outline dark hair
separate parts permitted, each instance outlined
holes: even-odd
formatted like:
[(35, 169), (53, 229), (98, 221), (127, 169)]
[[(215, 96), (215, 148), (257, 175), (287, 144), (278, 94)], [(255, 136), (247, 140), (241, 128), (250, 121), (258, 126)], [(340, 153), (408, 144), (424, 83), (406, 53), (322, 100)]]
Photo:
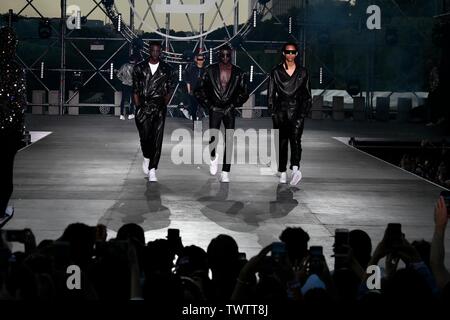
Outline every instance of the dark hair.
[(224, 51), (232, 51), (232, 49), (230, 45), (226, 44), (222, 46), (221, 46), (219, 50), (219, 52)]
[(309, 234), (300, 227), (288, 227), (283, 231), (279, 237), (280, 240), (286, 244), (286, 248), (289, 258), (292, 263), (296, 260), (300, 261), (307, 255), (308, 251), (308, 242), (310, 239)]
[(372, 246), (371, 239), (367, 233), (362, 230), (356, 229), (349, 232), (349, 246), (352, 248), (353, 254), (355, 258), (361, 266), (362, 268), (366, 269), (369, 262), (371, 258)]
[(162, 44), (158, 41), (152, 41), (149, 43), (149, 47), (156, 46), (162, 47)]

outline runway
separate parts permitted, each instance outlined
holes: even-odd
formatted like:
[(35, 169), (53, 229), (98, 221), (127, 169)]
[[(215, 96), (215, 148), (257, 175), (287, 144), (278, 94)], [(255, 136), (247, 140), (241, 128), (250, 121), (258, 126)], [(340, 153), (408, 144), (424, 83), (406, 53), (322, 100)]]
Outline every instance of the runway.
[[(433, 209), (441, 188), (402, 170), (345, 145), (333, 137), (393, 137), (415, 139), (436, 137), (437, 133), (422, 125), (372, 122), (368, 123), (307, 120), (303, 137), (302, 182), (294, 188), (279, 184), (276, 176), (260, 175), (260, 165), (233, 165), (231, 171), (231, 184), (222, 184), (209, 175), (208, 165), (174, 165), (170, 159), (171, 150), (176, 143), (170, 141), (170, 134), (177, 128), (190, 129), (191, 123), (187, 120), (169, 118), (166, 123), (163, 149), (158, 175), (159, 183), (149, 184), (141, 169), (142, 157), (134, 121), (121, 121), (114, 117), (92, 115), (80, 116), (27, 116), (28, 130), (53, 132), (23, 150), (16, 156), (14, 181), (15, 187), (11, 202), (15, 207), (15, 217), (7, 224), (8, 229), (31, 228), (38, 240), (58, 238), (69, 223), (82, 222), (91, 225), (102, 223), (108, 227), (109, 236), (113, 237), (122, 224), (132, 222), (140, 224), (146, 232), (146, 241), (167, 236), (167, 228), (180, 228), (184, 245), (194, 244), (206, 248), (211, 239), (221, 233), (232, 235), (249, 258), (264, 246), (276, 240), (285, 226), (301, 226), (311, 235), (310, 245), (323, 245), (327, 260), (331, 261), (334, 228), (363, 229), (369, 233), (375, 246), (381, 238), (388, 222), (400, 222), (409, 241), (421, 239), (431, 240), (433, 229)], [(270, 119), (238, 119), (237, 128), (271, 128)], [(446, 264), (450, 264), (450, 238), (447, 232), (446, 245)]]

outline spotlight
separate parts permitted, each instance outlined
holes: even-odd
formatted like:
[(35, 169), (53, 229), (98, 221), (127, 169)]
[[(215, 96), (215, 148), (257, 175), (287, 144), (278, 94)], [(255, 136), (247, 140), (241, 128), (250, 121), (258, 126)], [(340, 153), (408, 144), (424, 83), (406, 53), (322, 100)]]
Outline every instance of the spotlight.
[(38, 32), (39, 37), (43, 39), (47, 39), (51, 37), (52, 31), (50, 24), (50, 20), (48, 19), (43, 19), (39, 21)]
[(182, 78), (182, 66), (180, 63), (178, 70), (178, 80), (180, 83), (183, 79)]
[(292, 17), (289, 17), (288, 26), (289, 30), (289, 34), (292, 34)]
[(323, 67), (320, 67), (319, 76), (319, 82), (322, 86), (323, 82)]
[(118, 33), (119, 32), (121, 31), (122, 17), (122, 16), (119, 12), (118, 16), (117, 29)]
[(44, 77), (44, 61), (42, 61), (40, 67), (40, 78), (43, 79)]
[(213, 52), (211, 47), (209, 50), (209, 63), (212, 64), (213, 64)]
[(253, 27), (256, 28), (257, 24), (257, 10), (255, 9), (253, 9)]
[(114, 79), (113, 78), (114, 72), (114, 63), (111, 63), (110, 66), (110, 80)]
[(76, 30), (80, 30), (81, 28), (82, 19), (81, 16), (81, 12), (79, 11), (77, 11), (77, 14), (75, 22), (75, 28)]
[(252, 64), (250, 67), (250, 77), (249, 81), (252, 82), (253, 82), (254, 71), (254, 67)]

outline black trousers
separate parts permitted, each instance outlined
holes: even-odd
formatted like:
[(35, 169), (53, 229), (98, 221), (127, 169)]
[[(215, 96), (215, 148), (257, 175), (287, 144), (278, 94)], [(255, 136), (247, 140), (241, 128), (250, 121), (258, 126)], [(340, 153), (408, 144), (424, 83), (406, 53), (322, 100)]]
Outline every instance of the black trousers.
[(165, 106), (152, 115), (142, 122), (139, 121), (137, 116), (135, 119), (136, 124), (139, 134), (141, 147), (144, 157), (150, 159), (149, 165), (149, 169), (157, 169), (161, 154), (164, 130), (165, 120), (167, 109)]
[(2, 163), (0, 167), (0, 216), (3, 216), (7, 207), (8, 203), (13, 191), (13, 175), (14, 159), (17, 152), (19, 148), (21, 138), (21, 134), (17, 133), (9, 134), (5, 134), (1, 133), (0, 136), (0, 144), (2, 152)]
[[(216, 129), (218, 134), (222, 121), (226, 129), (235, 129), (235, 121), (234, 110), (232, 110), (227, 113), (219, 112), (210, 110), (209, 115), (209, 125), (210, 129)], [(231, 167), (231, 160), (233, 139), (230, 140), (231, 146), (230, 144), (231, 151), (227, 151), (226, 144), (227, 146), (227, 133), (225, 129), (224, 141), (225, 141), (225, 145), (223, 159), (222, 171), (229, 172)], [(215, 157), (216, 152), (215, 147), (219, 141), (215, 142), (218, 138), (214, 131), (211, 136), (209, 144), (211, 157)]]
[(125, 116), (127, 114), (125, 111), (125, 103), (128, 102), (129, 102), (130, 106), (129, 114), (133, 114), (134, 112), (134, 104), (132, 99), (132, 88), (131, 86), (123, 85), (122, 83), (122, 95), (120, 107), (120, 114)]
[(274, 129), (279, 129), (278, 152), (278, 172), (285, 172), (287, 168), (288, 152), (288, 144), (290, 144), (291, 151), (290, 168), (294, 166), (300, 167), (300, 164), (302, 152), (301, 140), (304, 128), (304, 118), (294, 117), (289, 117), (287, 111), (278, 111), (272, 116)]

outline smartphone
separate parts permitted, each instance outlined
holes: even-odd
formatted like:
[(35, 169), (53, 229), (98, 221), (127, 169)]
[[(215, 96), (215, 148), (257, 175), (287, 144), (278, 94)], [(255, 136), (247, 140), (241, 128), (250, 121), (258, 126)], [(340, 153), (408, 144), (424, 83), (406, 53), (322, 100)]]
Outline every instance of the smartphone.
[(334, 269), (336, 270), (348, 268), (349, 258), (349, 229), (336, 229), (335, 232), (334, 255), (335, 261), (335, 265)]
[(309, 263), (309, 267), (310, 273), (315, 274), (321, 273), (320, 272), (322, 268), (323, 250), (323, 246), (311, 246), (309, 250), (310, 258)]
[(442, 196), (444, 198), (447, 209), (447, 214), (450, 215), (450, 191), (441, 191), (440, 196)]
[(403, 236), (400, 223), (389, 223), (387, 227), (385, 238), (387, 248), (392, 248), (393, 246), (397, 246), (402, 244), (403, 240)]
[(6, 236), (5, 234), (6, 241), (11, 242), (15, 242), (24, 243), (25, 241), (25, 230), (5, 230)]
[(275, 242), (272, 244), (271, 255), (271, 256), (275, 258), (275, 259), (279, 259), (285, 256), (286, 254), (286, 248), (285, 243), (281, 242)]
[(180, 235), (180, 230), (178, 229), (170, 229), (170, 227), (167, 231), (167, 239), (170, 240), (174, 239), (178, 239)]
[(336, 229), (335, 231), (335, 235), (334, 250), (335, 254), (341, 253), (342, 254), (348, 251), (347, 248), (349, 244), (349, 230), (347, 229)]

